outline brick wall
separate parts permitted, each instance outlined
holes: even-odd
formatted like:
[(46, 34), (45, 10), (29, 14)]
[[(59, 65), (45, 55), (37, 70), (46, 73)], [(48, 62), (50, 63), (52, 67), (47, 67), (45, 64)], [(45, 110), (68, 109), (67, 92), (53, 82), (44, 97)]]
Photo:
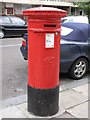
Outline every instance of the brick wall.
[(2, 3), (0, 3), (0, 15), (2, 15)]
[(17, 14), (22, 14), (23, 13), (22, 10), (22, 4), (14, 4), (14, 13)]
[(5, 15), (5, 7), (4, 3), (0, 2), (0, 15)]
[(14, 4), (14, 15), (18, 17), (23, 18), (23, 16), (22, 13), (23, 15), (22, 8), (22, 4)]

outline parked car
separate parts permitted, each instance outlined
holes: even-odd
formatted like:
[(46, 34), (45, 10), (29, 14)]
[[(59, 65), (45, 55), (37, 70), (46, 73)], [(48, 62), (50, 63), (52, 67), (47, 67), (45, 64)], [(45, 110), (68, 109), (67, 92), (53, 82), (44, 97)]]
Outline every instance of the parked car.
[(25, 21), (18, 17), (12, 16), (0, 16), (0, 38), (4, 38), (5, 36), (18, 35), (22, 35), (26, 33), (27, 31), (27, 23)]
[[(90, 24), (78, 23), (65, 23), (61, 24), (61, 35), (60, 56), (60, 72), (63, 73), (68, 73), (69, 76), (74, 79), (79, 79), (83, 77), (86, 73), (89, 69), (90, 71)], [(28, 34), (25, 34), (23, 38), (22, 45), (20, 49), (23, 56), (26, 61), (28, 58)]]
[(87, 16), (68, 16), (61, 19), (62, 24), (63, 23), (72, 22), (83, 23), (87, 23), (88, 25), (89, 21)]

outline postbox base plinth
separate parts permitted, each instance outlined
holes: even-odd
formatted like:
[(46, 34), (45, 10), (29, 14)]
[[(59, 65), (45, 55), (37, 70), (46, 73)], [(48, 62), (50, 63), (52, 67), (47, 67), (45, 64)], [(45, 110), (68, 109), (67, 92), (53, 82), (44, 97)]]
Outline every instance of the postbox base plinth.
[(57, 88), (49, 89), (39, 89), (33, 88), (30, 86), (28, 86), (28, 111), (34, 114), (34, 115), (43, 116), (49, 116), (53, 115), (57, 113), (59, 108), (59, 86), (55, 87)]

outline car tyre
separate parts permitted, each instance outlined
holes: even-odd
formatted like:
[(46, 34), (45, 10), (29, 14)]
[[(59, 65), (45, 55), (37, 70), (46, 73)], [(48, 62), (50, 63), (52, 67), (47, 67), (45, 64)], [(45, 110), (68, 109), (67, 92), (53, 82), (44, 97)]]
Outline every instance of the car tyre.
[(4, 38), (5, 34), (3, 30), (1, 31), (0, 32), (0, 39)]
[(27, 60), (27, 58), (24, 58), (24, 60)]
[(79, 58), (79, 59), (75, 61), (73, 65), (72, 65), (69, 73), (70, 77), (77, 80), (82, 78), (86, 73), (88, 69), (88, 61), (84, 58)]

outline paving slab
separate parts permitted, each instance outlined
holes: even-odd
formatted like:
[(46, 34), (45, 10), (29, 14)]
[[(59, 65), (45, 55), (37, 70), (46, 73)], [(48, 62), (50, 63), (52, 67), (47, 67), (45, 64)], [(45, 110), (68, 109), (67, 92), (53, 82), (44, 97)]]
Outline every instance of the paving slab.
[(75, 117), (71, 115), (66, 112), (65, 113), (55, 118), (75, 118)]
[(17, 105), (17, 106), (24, 114), (24, 115), (28, 117), (26, 118), (48, 118), (46, 119), (51, 118), (57, 118), (55, 117), (59, 116), (65, 112), (66, 111), (62, 108), (59, 108), (59, 109), (58, 113), (52, 116), (44, 117), (37, 116), (32, 114), (33, 113), (28, 112), (27, 107), (27, 103), (23, 103), (25, 104)]
[[(70, 81), (70, 79), (68, 83), (61, 84), (61, 80), (59, 83), (60, 83), (60, 88), (61, 86), (60, 91), (65, 91), (76, 87), (79, 86), (86, 84), (89, 82), (89, 76), (88, 78), (89, 75), (85, 76), (81, 79), (79, 80), (74, 80)], [(65, 82), (66, 81), (68, 81), (67, 77), (65, 81), (65, 79), (64, 77)], [(88, 74), (89, 74), (89, 73), (88, 72)]]
[(0, 111), (0, 120), (3, 118), (1, 110)]
[(89, 114), (88, 113), (89, 120), (90, 120), (90, 101), (88, 101), (88, 112)]
[(72, 89), (83, 94), (87, 96), (88, 96), (88, 84), (83, 85), (78, 87), (76, 87)]
[(14, 97), (4, 100), (0, 102), (0, 108), (4, 108), (10, 106), (19, 104), (24, 103), (27, 101), (27, 94), (23, 94), (25, 95), (19, 95), (21, 96)]
[(26, 116), (15, 106), (10, 106), (12, 107), (5, 108), (0, 110), (0, 117), (3, 118), (26, 118)]
[(77, 118), (88, 118), (88, 102), (83, 103), (81, 104), (66, 110), (67, 112), (71, 114)]
[(59, 94), (59, 106), (63, 107), (65, 110), (68, 108), (72, 107), (79, 104), (84, 102), (88, 100), (88, 97), (82, 94), (71, 89), (71, 90), (64, 91)]

